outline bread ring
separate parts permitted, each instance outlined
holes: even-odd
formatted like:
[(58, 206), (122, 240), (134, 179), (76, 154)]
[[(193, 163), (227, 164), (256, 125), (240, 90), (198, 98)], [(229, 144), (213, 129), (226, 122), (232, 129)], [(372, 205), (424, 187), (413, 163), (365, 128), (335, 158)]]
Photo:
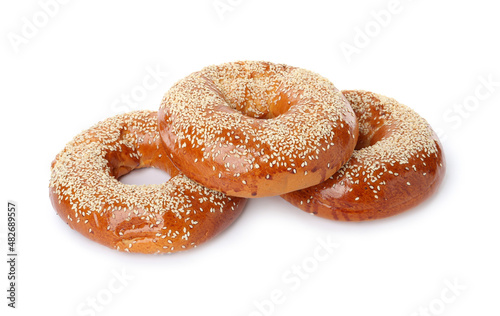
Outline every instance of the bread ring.
[[(152, 111), (138, 111), (113, 117), (99, 123), (75, 137), (54, 160), (51, 167), (50, 196), (53, 206), (62, 219), (72, 228), (94, 241), (118, 250), (130, 252), (153, 253), (176, 252), (194, 247), (217, 235), (236, 219), (241, 213), (245, 200), (232, 197), (205, 188), (184, 176), (172, 165), (160, 141), (157, 125), (157, 113)], [(134, 169), (144, 167), (158, 167), (170, 174), (171, 178), (165, 183), (157, 185), (129, 185), (118, 182), (118, 178)]]
[(445, 163), (441, 145), (437, 137), (427, 122), (414, 111), (392, 99), (374, 93), (362, 91), (342, 91), (354, 110), (358, 118), (360, 132), (357, 146), (350, 160), (332, 177), (319, 185), (302, 190), (282, 195), (285, 200), (305, 211), (325, 218), (346, 221), (361, 221), (383, 218), (400, 213), (420, 203), (434, 193), (442, 181), (445, 171)]
[(159, 124), (160, 134), (175, 165), (187, 176), (208, 187), (233, 196), (246, 197), (258, 197), (278, 195), (320, 183), (336, 172), (349, 158), (354, 149), (358, 134), (356, 118), (348, 103), (339, 91), (325, 78), (306, 70), (285, 65), (265, 62), (235, 62), (205, 68), (188, 76), (173, 86), (164, 96), (159, 112)]

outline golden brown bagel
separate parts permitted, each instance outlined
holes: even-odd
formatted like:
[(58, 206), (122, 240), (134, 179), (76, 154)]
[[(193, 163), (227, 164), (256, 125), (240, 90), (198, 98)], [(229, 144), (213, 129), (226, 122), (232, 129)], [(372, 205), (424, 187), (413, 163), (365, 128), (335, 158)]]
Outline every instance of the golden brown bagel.
[(187, 176), (209, 188), (234, 196), (245, 197), (258, 197), (278, 195), (320, 183), (335, 173), (349, 158), (354, 149), (358, 134), (356, 118), (349, 104), (330, 81), (310, 71), (281, 64), (248, 61), (230, 63), (207, 67), (186, 77), (177, 83), (166, 93), (159, 111), (159, 125), (160, 133), (174, 164)]
[[(75, 137), (54, 160), (51, 167), (50, 196), (53, 205), (60, 216), (71, 227), (90, 239), (112, 248), (129, 252), (152, 253), (174, 252), (192, 248), (215, 236), (235, 220), (241, 213), (245, 200), (228, 196), (205, 188), (184, 176), (172, 165), (161, 143), (157, 127), (157, 113), (152, 111), (138, 111), (116, 116), (99, 123)], [(172, 176), (166, 183), (156, 185), (126, 185), (116, 179), (136, 168), (155, 167), (163, 169)]]
[(445, 173), (445, 163), (441, 145), (437, 137), (427, 122), (411, 109), (390, 98), (370, 92), (368, 91), (341, 91), (350, 103), (356, 114), (359, 124), (359, 137), (356, 149), (349, 161), (333, 177), (318, 185), (281, 196), (286, 200), (305, 211), (325, 218), (346, 221), (361, 221), (383, 218), (400, 213), (420, 203), (435, 192), (442, 180)]

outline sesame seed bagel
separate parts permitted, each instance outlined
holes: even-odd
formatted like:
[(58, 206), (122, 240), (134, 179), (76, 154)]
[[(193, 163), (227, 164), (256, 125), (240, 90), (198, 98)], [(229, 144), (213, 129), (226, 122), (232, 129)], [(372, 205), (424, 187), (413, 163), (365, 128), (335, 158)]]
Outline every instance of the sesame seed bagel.
[(347, 101), (330, 81), (310, 71), (281, 64), (248, 61), (230, 63), (207, 67), (186, 77), (174, 85), (165, 95), (158, 113), (160, 134), (169, 152), (175, 166), (192, 179), (210, 188), (233, 196), (246, 197), (260, 197), (277, 195), (315, 185), (329, 178), (348, 160), (356, 144), (358, 129), (355, 115)]
[(355, 91), (342, 91), (356, 113), (359, 124), (359, 137), (356, 149), (350, 159), (337, 173), (321, 184), (302, 190), (282, 195), (283, 198), (304, 211), (329, 219), (345, 221), (361, 221), (383, 218), (400, 213), (422, 202), (436, 191), (445, 173), (445, 163), (441, 145), (436, 135), (426, 121), (411, 109), (391, 98), (369, 92), (353, 90)]
[[(75, 137), (56, 157), (51, 166), (51, 176), (49, 188), (52, 205), (63, 220), (72, 228), (94, 241), (122, 251), (145, 253), (169, 253), (192, 248), (215, 236), (235, 220), (241, 213), (245, 200), (228, 196), (203, 187), (180, 173), (170, 161), (160, 140), (157, 125), (157, 111), (137, 111), (131, 113), (115, 116), (99, 123)], [(171, 177), (166, 183), (155, 185), (126, 185), (116, 179), (136, 168), (157, 167), (167, 172)]]

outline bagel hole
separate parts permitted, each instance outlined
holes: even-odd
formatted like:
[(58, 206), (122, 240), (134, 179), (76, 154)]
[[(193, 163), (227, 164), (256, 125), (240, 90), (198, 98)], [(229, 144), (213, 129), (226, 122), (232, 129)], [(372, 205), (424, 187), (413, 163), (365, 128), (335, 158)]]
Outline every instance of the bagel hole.
[(118, 181), (128, 185), (143, 185), (162, 184), (168, 181), (172, 177), (168, 173), (160, 169), (152, 167), (147, 167), (143, 168), (137, 169), (132, 170), (128, 173), (118, 178)]
[(296, 99), (289, 99), (286, 95), (282, 93), (274, 97), (269, 97), (269, 99), (255, 99), (247, 96), (247, 100), (241, 104), (227, 103), (228, 106), (246, 116), (251, 117), (255, 119), (260, 119), (264, 120), (271, 119), (275, 118), (289, 111), (290, 108), (295, 105), (299, 101)]
[(378, 142), (383, 140), (388, 137), (391, 133), (392, 132), (388, 127), (384, 125), (380, 125), (379, 127), (374, 127), (370, 130), (369, 134), (364, 134), (360, 132), (357, 143), (355, 149), (359, 150), (363, 148), (372, 146)]

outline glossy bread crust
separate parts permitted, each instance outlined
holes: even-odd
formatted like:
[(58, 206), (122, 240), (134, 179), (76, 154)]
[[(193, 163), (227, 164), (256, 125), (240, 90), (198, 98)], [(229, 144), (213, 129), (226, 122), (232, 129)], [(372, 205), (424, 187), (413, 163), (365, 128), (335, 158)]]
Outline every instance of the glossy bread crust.
[[(201, 186), (180, 173), (170, 161), (160, 139), (157, 127), (157, 113), (152, 111), (138, 111), (116, 116), (99, 123), (75, 137), (54, 160), (51, 167), (50, 196), (53, 206), (62, 219), (72, 228), (91, 240), (122, 251), (145, 253), (169, 253), (193, 248), (218, 234), (234, 221), (241, 214), (245, 199), (229, 197)], [(172, 176), (166, 183), (155, 185), (126, 185), (116, 179), (136, 168), (151, 167), (161, 168)]]
[(433, 194), (441, 183), (445, 173), (445, 162), (441, 144), (427, 122), (412, 110), (392, 99), (371, 92), (355, 90), (341, 91), (350, 103), (358, 118), (360, 131), (357, 147), (349, 161), (334, 175), (326, 181), (316, 186), (282, 195), (284, 199), (303, 210), (324, 218), (345, 221), (360, 221), (377, 219), (395, 215), (417, 205)]
[(245, 61), (207, 67), (186, 77), (173, 86), (165, 95), (158, 113), (160, 133), (174, 164), (188, 177), (210, 188), (233, 196), (246, 197), (274, 196), (320, 183), (335, 173), (349, 158), (355, 146), (358, 134), (358, 127), (354, 113), (346, 100), (330, 81), (310, 71), (285, 65), (266, 62)]

